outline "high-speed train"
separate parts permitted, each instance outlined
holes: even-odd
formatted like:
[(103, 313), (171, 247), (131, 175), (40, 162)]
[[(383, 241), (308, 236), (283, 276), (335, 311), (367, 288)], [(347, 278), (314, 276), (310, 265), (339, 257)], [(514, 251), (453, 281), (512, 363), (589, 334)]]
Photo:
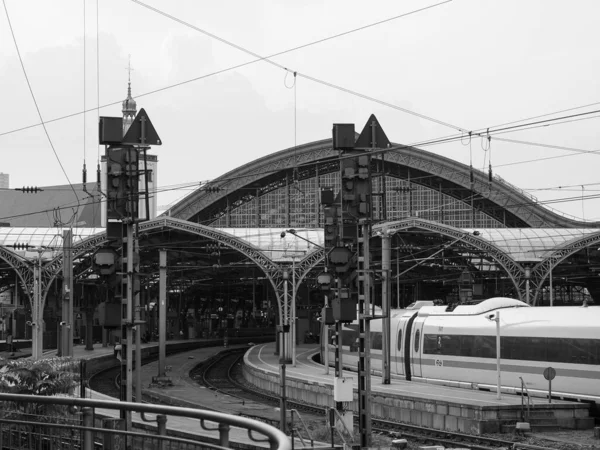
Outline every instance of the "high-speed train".
[[(497, 327), (495, 318), (499, 317), (501, 346), (501, 383), (503, 391), (514, 392), (520, 391), (523, 381), (530, 395), (548, 395), (549, 383), (544, 376), (545, 369), (552, 367), (556, 373), (552, 383), (553, 396), (590, 400), (600, 404), (600, 307), (531, 307), (518, 300), (498, 297), (486, 300), (476, 305), (461, 305), (452, 309), (447, 306), (433, 306), (432, 302), (417, 302), (404, 310), (391, 311), (390, 330), (391, 375), (411, 381), (422, 381), (470, 388), (495, 390), (497, 385), (497, 366), (496, 349)], [(342, 361), (345, 367), (356, 368), (358, 363), (358, 323), (345, 325), (342, 335)], [(382, 373), (382, 319), (371, 320), (370, 365), (373, 372)], [(335, 347), (331, 338), (328, 346), (329, 360), (333, 366)], [(326, 351), (322, 341), (321, 352)]]

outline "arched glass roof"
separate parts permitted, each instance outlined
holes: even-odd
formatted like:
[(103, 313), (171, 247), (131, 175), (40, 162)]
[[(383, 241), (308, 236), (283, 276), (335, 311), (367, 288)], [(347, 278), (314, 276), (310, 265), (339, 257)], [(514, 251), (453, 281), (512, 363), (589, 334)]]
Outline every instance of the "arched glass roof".
[[(600, 229), (591, 229), (543, 228), (502, 228), (500, 229), (478, 229), (479, 233), (479, 237), (495, 245), (516, 261), (521, 262), (531, 262), (540, 261), (546, 258), (559, 249), (564, 247), (569, 241), (575, 241), (594, 234), (600, 234)], [(464, 230), (470, 232), (472, 232), (476, 230)]]
[[(224, 231), (237, 237), (256, 247), (272, 260), (278, 262), (289, 262), (301, 260), (308, 254), (318, 250), (324, 246), (324, 233), (322, 228), (306, 229), (308, 228), (295, 229), (295, 234), (288, 232), (283, 228), (219, 228), (220, 231)], [(281, 237), (282, 232), (286, 232), (284, 238)]]
[[(324, 235), (322, 229), (295, 229), (296, 235), (286, 232), (285, 237), (281, 238), (281, 233), (286, 229), (262, 228), (219, 228), (219, 230), (232, 235), (252, 245), (261, 251), (269, 258), (274, 261), (281, 262), (303, 259), (307, 254), (317, 250), (324, 245)], [(68, 228), (35, 228), (13, 227), (0, 227), (0, 245), (6, 246), (18, 254), (27, 258), (33, 258), (39, 254), (35, 249), (25, 250), (12, 249), (12, 245), (16, 243), (23, 244), (29, 244), (30, 247), (48, 249), (41, 255), (44, 259), (53, 257), (62, 252), (63, 242), (63, 231)], [(94, 235), (105, 232), (105, 228), (73, 228), (73, 244)]]
[[(493, 244), (517, 262), (530, 262), (543, 260), (557, 250), (566, 246), (569, 242), (600, 233), (600, 229), (530, 228), (502, 228), (498, 229), (478, 229), (478, 237)], [(322, 228), (304, 228), (295, 230), (295, 235), (282, 228), (219, 228), (219, 230), (232, 235), (252, 245), (264, 253), (270, 259), (277, 262), (289, 262), (301, 260), (308, 254), (313, 252), (324, 246), (324, 234)], [(63, 228), (0, 227), (0, 244), (12, 249), (14, 243), (27, 244), (35, 248), (45, 247), (43, 258), (53, 257), (62, 252), (63, 242)], [(73, 228), (73, 243), (104, 232), (105, 228)], [(17, 253), (31, 259), (38, 254), (34, 248), (29, 250), (13, 250)], [(465, 229), (466, 233), (476, 231), (471, 229)], [(287, 232), (283, 238), (281, 236), (283, 231)]]
[[(37, 248), (44, 248), (45, 250), (42, 254), (42, 259), (52, 258), (61, 253), (63, 246), (63, 232), (70, 228), (43, 228), (21, 227), (0, 227), (0, 245), (8, 247), (16, 253), (27, 258), (32, 258), (38, 255)], [(94, 235), (104, 232), (105, 228), (72, 228), (73, 240), (73, 244)], [(28, 244), (31, 248), (27, 250), (12, 249), (12, 244)]]

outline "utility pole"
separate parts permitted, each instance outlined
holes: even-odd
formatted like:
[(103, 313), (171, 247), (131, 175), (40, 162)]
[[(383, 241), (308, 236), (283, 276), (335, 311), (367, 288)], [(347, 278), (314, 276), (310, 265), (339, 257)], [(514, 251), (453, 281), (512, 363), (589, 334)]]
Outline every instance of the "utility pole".
[(171, 380), (166, 375), (166, 319), (167, 309), (166, 305), (167, 277), (167, 251), (162, 248), (159, 252), (159, 291), (158, 314), (159, 346), (158, 376), (152, 379), (155, 382), (170, 382)]
[(69, 356), (73, 356), (73, 275), (72, 248), (72, 230), (63, 230), (63, 291), (62, 312), (61, 316), (62, 320), (60, 324), (61, 336), (61, 340), (60, 355), (64, 357)]
[(34, 288), (32, 306), (32, 319), (31, 323), (32, 331), (32, 356), (33, 360), (38, 360), (42, 356), (43, 350), (43, 309), (42, 300), (43, 296), (42, 275), (42, 258), (43, 248), (40, 247), (35, 249), (38, 253), (37, 261), (34, 264)]

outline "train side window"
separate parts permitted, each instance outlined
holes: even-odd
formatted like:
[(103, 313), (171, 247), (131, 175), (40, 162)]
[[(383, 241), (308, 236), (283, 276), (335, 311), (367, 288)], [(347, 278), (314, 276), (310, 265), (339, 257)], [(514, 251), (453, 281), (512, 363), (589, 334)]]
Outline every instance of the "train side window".
[(399, 329), (398, 333), (397, 342), (397, 348), (398, 350), (402, 350), (402, 329)]
[(417, 354), (419, 352), (420, 340), (420, 330), (417, 330), (415, 334), (414, 350)]

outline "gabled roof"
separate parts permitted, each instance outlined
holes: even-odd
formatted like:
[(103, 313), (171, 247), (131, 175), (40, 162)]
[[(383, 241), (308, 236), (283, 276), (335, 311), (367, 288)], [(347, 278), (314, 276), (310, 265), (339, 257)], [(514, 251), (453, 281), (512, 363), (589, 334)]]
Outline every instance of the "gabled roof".
[(101, 223), (101, 212), (100, 195), (95, 183), (87, 183), (88, 192), (84, 192), (82, 184), (52, 186), (42, 187), (43, 191), (35, 193), (26, 193), (12, 189), (6, 189), (0, 190), (0, 222), (7, 224), (12, 227), (52, 227), (57, 225), (66, 224), (79, 227), (99, 227)]

